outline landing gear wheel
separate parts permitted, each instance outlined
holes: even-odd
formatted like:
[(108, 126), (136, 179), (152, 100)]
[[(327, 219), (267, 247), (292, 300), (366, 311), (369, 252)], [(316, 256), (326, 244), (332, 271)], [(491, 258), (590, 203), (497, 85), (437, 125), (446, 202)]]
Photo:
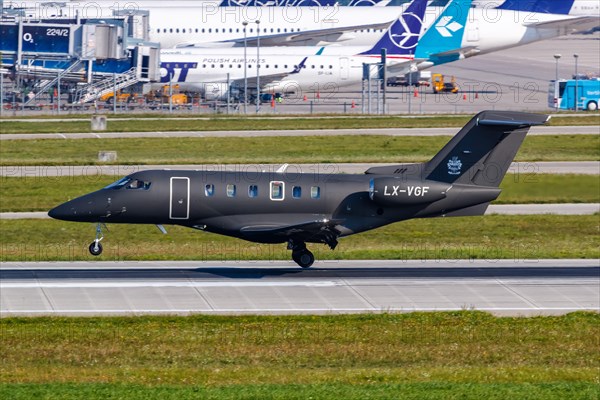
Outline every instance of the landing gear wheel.
[(296, 251), (292, 253), (292, 258), (300, 267), (304, 268), (308, 268), (313, 265), (313, 264), (315, 260), (314, 255), (309, 250), (303, 249), (305, 250)]
[(89, 252), (94, 256), (98, 256), (102, 253), (103, 249), (101, 243), (94, 241), (89, 246)]

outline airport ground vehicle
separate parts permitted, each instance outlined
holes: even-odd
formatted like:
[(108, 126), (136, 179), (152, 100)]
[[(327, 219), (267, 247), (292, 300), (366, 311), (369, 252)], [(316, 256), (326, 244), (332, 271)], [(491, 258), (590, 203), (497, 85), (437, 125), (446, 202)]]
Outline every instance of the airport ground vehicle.
[(442, 74), (438, 73), (434, 73), (431, 78), (431, 82), (433, 90), (433, 93), (446, 92), (457, 93), (459, 89), (453, 76), (449, 83)]
[[(117, 98), (117, 103), (128, 103), (135, 100), (135, 96), (136, 97), (134, 93), (126, 93), (119, 90), (118, 89), (116, 100)], [(99, 98), (99, 101), (104, 102), (111, 105), (114, 100), (114, 92), (111, 92), (104, 95)]]
[(593, 111), (597, 110), (600, 102), (600, 78), (595, 78), (591, 79), (578, 79), (550, 81), (548, 96), (548, 107), (555, 108), (566, 110), (570, 110), (579, 109)]
[(180, 86), (178, 84), (170, 86), (166, 85), (162, 86), (160, 90), (152, 91), (145, 95), (147, 101), (151, 108), (155, 106), (159, 108), (165, 105), (171, 104), (174, 106), (179, 106), (186, 105), (190, 103), (190, 99), (188, 95), (180, 90)]

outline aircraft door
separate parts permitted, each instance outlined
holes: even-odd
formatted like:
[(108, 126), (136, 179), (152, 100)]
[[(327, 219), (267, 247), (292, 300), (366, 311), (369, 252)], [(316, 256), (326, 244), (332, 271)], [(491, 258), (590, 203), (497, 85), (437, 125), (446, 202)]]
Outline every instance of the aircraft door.
[(347, 80), (349, 77), (349, 59), (346, 57), (341, 57), (340, 60), (340, 79), (343, 80)]
[(170, 200), (169, 219), (189, 219), (189, 208), (190, 186), (190, 179), (187, 177), (170, 177)]

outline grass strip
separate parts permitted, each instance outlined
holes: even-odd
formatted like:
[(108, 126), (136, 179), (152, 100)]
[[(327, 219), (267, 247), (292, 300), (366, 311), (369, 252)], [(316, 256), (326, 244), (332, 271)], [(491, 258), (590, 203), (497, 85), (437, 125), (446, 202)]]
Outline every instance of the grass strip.
[[(282, 163), (337, 163), (348, 162), (381, 163), (416, 162), (428, 160), (449, 141), (450, 136), (420, 137), (367, 136), (309, 137), (197, 138), (162, 138), (86, 139), (67, 141), (61, 139), (37, 140), (14, 140), (2, 141), (0, 148), (0, 165), (98, 165), (98, 151), (118, 151), (118, 164), (185, 164)], [(527, 136), (517, 156), (517, 161), (581, 161), (600, 160), (600, 135)]]
[(579, 383), (567, 382), (534, 384), (524, 383), (520, 384), (468, 383), (464, 384), (434, 382), (430, 383), (394, 384), (385, 383), (353, 385), (336, 384), (276, 385), (234, 385), (219, 387), (161, 385), (162, 386), (150, 386), (115, 384), (60, 384), (0, 384), (0, 397), (13, 400), (48, 399), (75, 400), (85, 399), (94, 400), (114, 399), (145, 400), (151, 399), (170, 400), (224, 399), (239, 400), (262, 399), (273, 400), (338, 399), (359, 400), (369, 399), (432, 400), (482, 400), (529, 399), (552, 400), (596, 400), (600, 395), (600, 391), (595, 383)]
[(438, 313), (374, 314), (327, 316), (204, 316), (177, 317), (5, 318), (0, 320), (0, 342), (2, 346), (0, 369), (1, 391), (14, 393), (57, 388), (72, 396), (78, 388), (93, 394), (96, 388), (100, 394), (116, 390), (141, 389), (185, 394), (200, 384), (210, 394), (229, 396), (266, 393), (272, 390), (282, 396), (302, 389), (329, 397), (342, 393), (361, 395), (371, 389), (384, 395), (400, 388), (421, 396), (428, 388), (439, 392), (440, 396), (454, 390), (484, 394), (499, 390), (503, 393), (533, 393), (538, 398), (551, 392), (589, 396), (598, 393), (600, 349), (597, 345), (600, 316), (596, 313), (579, 312), (557, 317), (496, 317), (476, 311)]
[[(481, 217), (442, 218), (409, 220), (342, 239), (334, 252), (324, 245), (313, 244), (309, 246), (318, 260), (361, 259), (490, 259), (600, 258), (600, 219), (598, 215), (577, 216), (544, 215), (516, 216), (492, 215)], [(104, 253), (94, 260), (284, 260), (291, 257), (283, 244), (270, 245), (258, 244), (177, 226), (167, 226), (168, 235), (163, 235), (153, 225), (128, 225), (108, 224), (109, 232), (105, 232)], [(58, 261), (91, 260), (87, 247), (94, 237), (94, 225), (51, 220), (0, 220), (0, 261)]]
[[(120, 115), (116, 118), (124, 118), (129, 117), (133, 120), (113, 120), (108, 116), (107, 130), (114, 132), (190, 131), (209, 131), (248, 130), (251, 123), (251, 130), (290, 130), (299, 129), (390, 128), (462, 127), (473, 116), (428, 116), (407, 118), (403, 116), (375, 117), (305, 117), (291, 116), (282, 118), (281, 116), (273, 117), (250, 118), (238, 117), (214, 117), (198, 119), (191, 119), (198, 116), (189, 114), (179, 115), (150, 115), (152, 119), (136, 114)], [(91, 132), (90, 121), (58, 121), (51, 123), (44, 121), (37, 122), (27, 121), (16, 121), (4, 120), (0, 134), (17, 133), (68, 133)], [(549, 125), (564, 126), (583, 126), (598, 125), (600, 121), (600, 115), (591, 115), (582, 117), (553, 117)], [(161, 117), (170, 119), (161, 120)], [(171, 119), (176, 118), (176, 123)]]
[[(112, 176), (92, 175), (93, 176), (31, 177), (16, 178), (8, 177), (0, 177), (0, 212), (46, 211), (61, 203), (101, 188), (120, 178)], [(507, 174), (501, 185), (503, 192), (495, 204), (554, 203), (600, 203), (600, 182), (597, 175), (577, 175), (573, 174), (565, 175), (524, 173), (522, 174)]]

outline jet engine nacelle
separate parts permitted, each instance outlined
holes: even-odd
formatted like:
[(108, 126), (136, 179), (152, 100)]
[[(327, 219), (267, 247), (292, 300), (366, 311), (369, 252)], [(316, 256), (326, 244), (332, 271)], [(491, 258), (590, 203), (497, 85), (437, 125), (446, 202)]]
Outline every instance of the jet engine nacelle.
[(378, 204), (391, 206), (398, 205), (409, 205), (433, 202), (445, 198), (447, 190), (452, 186), (450, 184), (424, 180), (425, 181), (409, 180), (401, 178), (383, 177), (371, 179), (370, 183), (369, 194), (371, 199)]

